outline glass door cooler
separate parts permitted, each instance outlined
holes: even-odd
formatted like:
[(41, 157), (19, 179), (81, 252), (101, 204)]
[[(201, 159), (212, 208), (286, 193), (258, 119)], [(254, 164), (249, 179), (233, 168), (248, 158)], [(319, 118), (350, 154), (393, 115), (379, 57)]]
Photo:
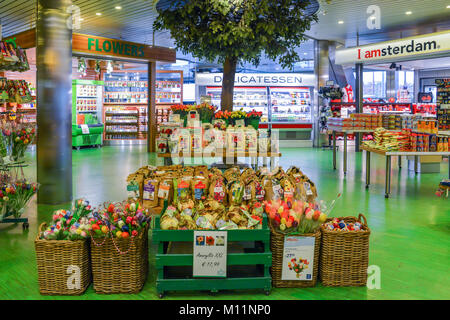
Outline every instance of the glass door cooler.
[[(264, 113), (263, 114), (261, 119), (261, 123), (268, 123), (269, 117), (269, 109), (268, 92), (267, 87), (235, 87), (234, 90), (233, 106), (233, 110), (238, 110), (243, 109), (244, 112), (250, 112), (253, 110)], [(219, 107), (221, 102), (221, 95), (222, 87), (206, 87), (206, 94), (211, 97), (211, 104), (215, 106)]]
[(272, 123), (311, 123), (311, 95), (309, 87), (269, 87), (270, 94), (271, 110), (271, 115)]

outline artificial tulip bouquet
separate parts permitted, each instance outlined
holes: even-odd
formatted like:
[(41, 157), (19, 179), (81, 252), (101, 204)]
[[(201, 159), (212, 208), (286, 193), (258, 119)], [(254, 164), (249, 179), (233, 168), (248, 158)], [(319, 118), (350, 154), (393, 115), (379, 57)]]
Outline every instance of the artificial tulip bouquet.
[(292, 233), (307, 234), (316, 232), (320, 225), (326, 221), (327, 215), (320, 210), (320, 205), (317, 203), (310, 203), (299, 200), (290, 200), (286, 201), (278, 200), (264, 201), (265, 211), (269, 218), (269, 223), (271, 224), (272, 228), (279, 232), (287, 234)]
[(133, 238), (144, 232), (149, 225), (151, 218), (148, 213), (148, 211), (143, 209), (138, 202), (122, 202), (118, 203), (107, 203), (100, 209), (95, 211), (89, 221), (90, 226), (89, 229), (91, 236), (95, 238), (103, 238), (107, 237), (116, 238)]

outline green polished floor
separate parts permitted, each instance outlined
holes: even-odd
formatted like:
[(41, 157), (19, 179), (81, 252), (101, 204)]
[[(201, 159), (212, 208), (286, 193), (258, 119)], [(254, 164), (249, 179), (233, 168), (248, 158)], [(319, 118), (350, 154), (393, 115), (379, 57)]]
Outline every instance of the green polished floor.
[[(293, 165), (300, 167), (317, 184), (320, 198), (329, 201), (342, 191), (342, 196), (335, 208), (334, 215), (356, 215), (361, 212), (365, 214), (372, 232), (370, 242), (370, 265), (378, 265), (381, 270), (381, 289), (369, 289), (365, 287), (326, 288), (320, 285), (314, 288), (294, 289), (274, 289), (268, 298), (261, 292), (251, 291), (224, 292), (214, 296), (204, 292), (169, 293), (165, 299), (378, 299), (450, 299), (449, 255), (450, 241), (450, 199), (437, 198), (434, 194), (440, 179), (447, 176), (448, 164), (443, 162), (440, 174), (428, 174), (416, 175), (403, 168), (400, 173), (394, 160), (390, 200), (384, 198), (384, 158), (377, 155), (372, 155), (372, 185), (369, 191), (365, 190), (364, 177), (363, 154), (349, 152), (349, 172), (345, 178), (341, 172), (332, 170), (332, 152), (306, 148), (302, 149), (283, 149), (280, 164), (286, 167)], [(34, 199), (26, 213), (30, 221), (30, 230), (23, 232), (21, 226), (0, 224), (0, 299), (158, 299), (155, 289), (155, 272), (151, 271), (146, 284), (141, 293), (134, 295), (97, 295), (91, 286), (84, 295), (77, 297), (47, 297), (39, 295), (33, 242), (40, 222), (48, 220), (51, 215), (51, 207), (37, 207)], [(125, 147), (105, 147), (101, 149), (87, 149), (73, 152), (74, 197), (87, 197), (94, 205), (109, 200), (123, 200), (126, 196), (124, 181), (129, 173), (146, 164), (155, 164), (156, 155), (146, 153), (144, 147)], [(36, 172), (34, 164), (25, 173), (34, 180)], [(29, 161), (34, 163), (35, 153), (28, 153)], [(343, 154), (339, 154), (338, 165), (342, 165), (340, 160)], [(152, 254), (150, 264), (155, 265)], [(151, 246), (151, 253), (156, 251)]]

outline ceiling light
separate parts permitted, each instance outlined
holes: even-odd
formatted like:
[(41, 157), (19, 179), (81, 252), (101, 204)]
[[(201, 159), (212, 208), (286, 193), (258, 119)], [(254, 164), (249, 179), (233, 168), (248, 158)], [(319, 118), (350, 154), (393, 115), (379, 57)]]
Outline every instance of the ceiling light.
[(123, 8), (120, 6), (116, 6), (115, 9), (120, 10)]
[(97, 16), (101, 16), (103, 14), (101, 13), (96, 13)]
[(413, 13), (410, 11), (405, 12), (406, 15), (411, 15)]
[(338, 23), (339, 24), (344, 24), (344, 21), (343, 20), (339, 20)]
[(450, 5), (449, 5), (445, 8), (450, 9)]

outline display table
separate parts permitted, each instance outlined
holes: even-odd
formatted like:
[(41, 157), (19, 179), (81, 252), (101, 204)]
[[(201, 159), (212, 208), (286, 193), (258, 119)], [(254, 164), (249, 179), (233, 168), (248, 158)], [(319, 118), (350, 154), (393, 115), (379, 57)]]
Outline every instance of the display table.
[[(275, 165), (275, 158), (279, 158), (283, 155), (281, 153), (271, 152), (264, 153), (256, 152), (236, 152), (229, 154), (227, 154), (225, 149), (223, 149), (222, 153), (218, 152), (212, 152), (206, 157), (222, 157), (223, 161), (222, 164), (227, 165), (238, 165), (237, 159), (238, 157), (251, 158), (251, 162), (253, 167), (257, 169), (259, 165), (259, 158), (262, 157), (263, 159), (263, 166), (267, 166), (267, 159), (270, 158), (270, 166), (272, 170)], [(164, 165), (172, 165), (172, 158), (205, 158), (202, 152), (193, 152), (192, 150), (190, 155), (185, 153), (184, 154), (181, 152), (177, 154), (167, 153), (158, 153), (158, 158), (164, 158)], [(228, 159), (232, 159), (231, 161)]]
[(333, 169), (336, 170), (336, 157), (337, 159), (336, 150), (336, 133), (343, 133), (344, 138), (343, 159), (343, 170), (345, 175), (347, 171), (347, 136), (348, 134), (361, 133), (370, 133), (374, 131), (374, 129), (340, 129), (342, 130), (331, 129), (332, 133), (332, 137), (333, 143), (332, 141), (333, 155)]
[[(400, 160), (402, 156), (415, 156), (415, 171), (417, 175), (418, 169), (417, 171), (418, 157), (421, 156), (445, 156), (450, 157), (450, 152), (415, 152), (411, 151), (409, 152), (391, 151), (391, 152), (370, 148), (361, 144), (360, 149), (366, 151), (366, 188), (369, 188), (370, 182), (370, 154), (375, 153), (386, 157), (385, 183), (385, 198), (389, 198), (390, 191), (391, 171), (391, 156), (398, 156)], [(450, 159), (449, 160), (449, 178), (450, 176)]]

